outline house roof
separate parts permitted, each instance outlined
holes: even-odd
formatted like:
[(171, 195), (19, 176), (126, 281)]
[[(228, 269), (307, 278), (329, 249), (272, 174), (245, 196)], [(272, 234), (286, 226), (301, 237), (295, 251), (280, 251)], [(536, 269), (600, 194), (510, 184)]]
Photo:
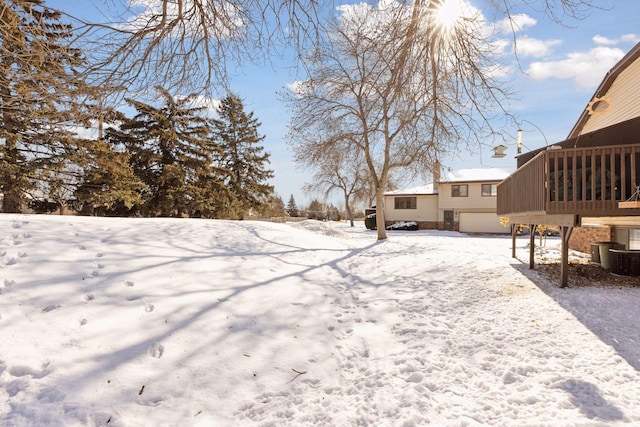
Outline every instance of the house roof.
[(413, 187), (405, 189), (396, 190), (383, 193), (386, 195), (423, 195), (438, 194), (437, 189), (435, 189), (433, 184), (428, 184), (426, 185)]
[(446, 173), (446, 179), (439, 181), (442, 183), (471, 182), (497, 181), (501, 181), (509, 176), (509, 172), (498, 168), (474, 168), (470, 169), (462, 169), (455, 172), (450, 171)]

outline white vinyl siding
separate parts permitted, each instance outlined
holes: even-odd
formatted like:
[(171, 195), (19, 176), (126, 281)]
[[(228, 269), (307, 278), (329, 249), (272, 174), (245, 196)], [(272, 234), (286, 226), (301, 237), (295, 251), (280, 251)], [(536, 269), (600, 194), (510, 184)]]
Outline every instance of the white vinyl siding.
[(606, 112), (591, 115), (582, 130), (580, 134), (587, 134), (596, 130), (629, 120), (637, 117), (640, 110), (640, 96), (630, 96), (630, 94), (637, 94), (640, 90), (640, 59), (636, 59), (635, 62), (628, 66), (616, 79), (603, 98), (609, 102), (610, 106)]

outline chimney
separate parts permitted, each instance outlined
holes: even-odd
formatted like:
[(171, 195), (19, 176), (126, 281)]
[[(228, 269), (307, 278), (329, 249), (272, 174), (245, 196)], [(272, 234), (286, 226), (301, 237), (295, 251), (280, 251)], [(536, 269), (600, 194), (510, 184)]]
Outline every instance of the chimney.
[(440, 180), (441, 174), (441, 165), (440, 163), (437, 159), (432, 167), (433, 181), (433, 187), (434, 193), (438, 193), (438, 184)]

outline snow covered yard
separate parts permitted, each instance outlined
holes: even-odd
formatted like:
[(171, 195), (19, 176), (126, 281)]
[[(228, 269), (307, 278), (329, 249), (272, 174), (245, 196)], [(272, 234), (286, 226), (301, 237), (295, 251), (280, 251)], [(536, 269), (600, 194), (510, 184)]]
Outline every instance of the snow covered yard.
[[(381, 243), (361, 224), (353, 230), (346, 225), (308, 221), (296, 224), (159, 219), (135, 219), (1, 215), (0, 224), (0, 426), (349, 426), (602, 425), (640, 424), (640, 288), (591, 286), (563, 289), (511, 256), (510, 238), (429, 231), (390, 231), (390, 239)], [(557, 255), (557, 241), (549, 240), (538, 256), (547, 259)], [(526, 260), (528, 238), (518, 239), (519, 257)]]

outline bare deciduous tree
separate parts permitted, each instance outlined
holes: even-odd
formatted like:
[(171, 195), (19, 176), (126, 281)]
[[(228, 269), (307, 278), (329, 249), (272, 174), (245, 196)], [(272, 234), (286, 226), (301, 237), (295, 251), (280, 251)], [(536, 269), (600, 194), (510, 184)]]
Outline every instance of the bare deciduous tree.
[(505, 94), (492, 75), (496, 68), (489, 41), (482, 36), (481, 21), (475, 16), (458, 17), (458, 21), (447, 22), (440, 15), (439, 1), (424, 0), (407, 7), (394, 3), (383, 3), (377, 8), (362, 4), (343, 9), (343, 14), (308, 60), (309, 77), (284, 98), (293, 111), (291, 141), (296, 146), (328, 144), (319, 140), (318, 134), (330, 141), (338, 137), (349, 144), (348, 150), (359, 152), (368, 168), (370, 177), (376, 188), (376, 200), (378, 239), (386, 239), (383, 192), (392, 171), (401, 168), (414, 168), (429, 172), (438, 158), (456, 148), (460, 141), (481, 140), (494, 114), (505, 115), (500, 106)]
[(348, 219), (352, 227), (354, 226), (352, 205), (354, 201), (366, 199), (369, 184), (368, 171), (359, 151), (354, 151), (348, 145), (340, 146), (339, 140), (332, 144), (306, 145), (296, 145), (295, 162), (315, 170), (311, 182), (305, 184), (304, 191), (308, 193), (323, 193), (326, 200), (333, 192), (339, 192), (343, 198)]
[[(272, 55), (279, 55), (291, 47), (301, 56), (320, 39), (324, 22), (335, 14), (337, 1), (333, 0), (320, 1), (308, 0), (105, 0), (95, 4), (102, 22), (76, 17), (72, 6), (63, 11), (73, 20), (78, 32), (78, 39), (84, 43), (86, 53), (91, 55), (90, 75), (100, 83), (108, 82), (113, 87), (126, 87), (131, 91), (161, 85), (171, 91), (198, 92), (218, 86), (227, 93), (228, 75), (248, 61), (267, 62)], [(563, 18), (582, 18), (593, 6), (593, 0), (489, 0), (489, 7), (498, 15), (512, 18), (516, 9), (527, 6), (546, 13), (552, 20), (563, 23)], [(398, 4), (418, 10), (446, 0), (399, 0)]]
[(105, 0), (98, 7), (104, 21), (98, 22), (78, 17), (71, 8), (64, 11), (77, 27), (78, 40), (89, 56), (91, 65), (86, 73), (96, 82), (107, 82), (114, 87), (126, 87), (129, 91), (142, 90), (160, 84), (173, 92), (199, 92), (216, 87), (228, 92), (228, 76), (248, 61), (267, 62), (271, 56), (283, 54), (285, 46), (299, 47), (298, 52), (315, 39), (324, 14), (332, 9), (333, 1), (295, 0)]

